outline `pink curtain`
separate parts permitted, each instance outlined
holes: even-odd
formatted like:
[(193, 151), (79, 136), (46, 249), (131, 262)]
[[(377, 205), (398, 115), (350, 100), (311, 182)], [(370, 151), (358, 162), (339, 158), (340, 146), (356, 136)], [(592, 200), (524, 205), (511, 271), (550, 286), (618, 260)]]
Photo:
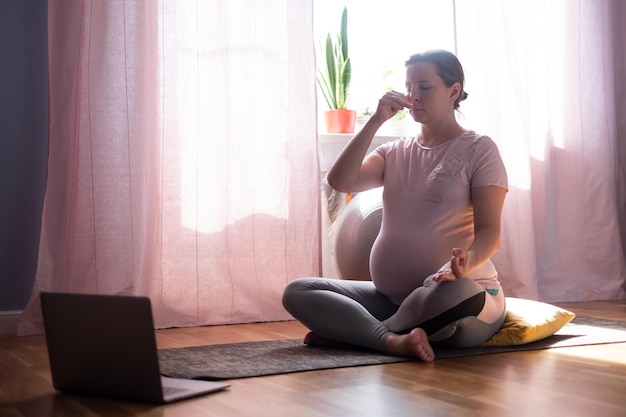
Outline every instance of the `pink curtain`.
[(570, 301), (623, 298), (626, 273), (623, 245), (626, 241), (626, 190), (625, 183), (626, 101), (625, 58), (624, 54), (626, 7), (622, 1), (596, 0), (499, 1), (456, 1), (458, 55), (467, 69), (469, 100), (463, 106), (466, 118), (475, 129), (491, 134), (498, 143), (509, 172), (510, 188), (505, 205), (501, 248), (495, 260), (507, 294), (547, 301)]
[[(50, 155), (38, 270), (33, 296), (18, 325), (20, 335), (42, 331), (38, 294), (44, 290), (150, 295), (158, 327), (290, 319), (280, 306), (280, 294), (287, 281), (297, 276), (320, 275), (320, 216), (312, 26), (312, 1), (83, 1), (49, 0), (50, 91)], [(490, 135), (498, 142), (510, 175), (510, 189), (504, 209), (501, 249), (495, 258), (507, 295), (552, 301), (567, 301), (623, 298), (626, 275), (626, 106), (625, 3), (618, 0), (466, 0), (454, 2), (457, 52), (466, 69), (470, 99), (462, 105), (466, 125)]]
[(50, 151), (38, 270), (32, 297), (19, 322), (18, 334), (42, 332), (38, 293), (56, 291), (146, 295), (151, 297), (157, 328), (289, 319), (279, 302), (285, 283), (297, 276), (320, 275), (319, 197), (320, 191), (316, 133), (315, 80), (311, 1), (179, 1), (105, 0), (81, 1), (49, 0), (50, 111)]

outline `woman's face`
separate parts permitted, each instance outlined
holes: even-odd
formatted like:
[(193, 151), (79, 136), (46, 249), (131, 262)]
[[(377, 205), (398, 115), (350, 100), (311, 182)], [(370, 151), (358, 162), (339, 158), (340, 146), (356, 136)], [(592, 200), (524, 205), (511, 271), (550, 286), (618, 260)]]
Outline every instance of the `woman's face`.
[(412, 105), (410, 112), (414, 120), (421, 123), (425, 123), (439, 120), (454, 113), (454, 103), (459, 94), (460, 86), (457, 82), (450, 87), (446, 86), (442, 79), (437, 73), (437, 68), (433, 63), (427, 62), (419, 62), (409, 65), (406, 69), (406, 88), (408, 98)]

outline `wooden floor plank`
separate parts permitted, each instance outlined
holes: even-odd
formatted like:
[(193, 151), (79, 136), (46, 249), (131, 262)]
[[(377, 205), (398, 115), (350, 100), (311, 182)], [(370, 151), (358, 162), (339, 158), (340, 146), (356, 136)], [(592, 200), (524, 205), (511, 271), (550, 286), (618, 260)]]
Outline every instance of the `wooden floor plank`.
[[(431, 416), (538, 417), (561, 415), (573, 416), (622, 417), (626, 415), (626, 343), (516, 352), (439, 360), (428, 364), (411, 362), (307, 372), (234, 380), (227, 391), (164, 406), (68, 395), (56, 393), (52, 387), (44, 337), (40, 335), (23, 337), (0, 336), (0, 417), (83, 416), (166, 416), (170, 417), (207, 416), (233, 417), (238, 416), (406, 416), (427, 415)], [(296, 321), (157, 330), (157, 343), (160, 348), (166, 348), (249, 341), (301, 338), (307, 330)], [(626, 322), (626, 301), (594, 302), (557, 304), (578, 314)]]

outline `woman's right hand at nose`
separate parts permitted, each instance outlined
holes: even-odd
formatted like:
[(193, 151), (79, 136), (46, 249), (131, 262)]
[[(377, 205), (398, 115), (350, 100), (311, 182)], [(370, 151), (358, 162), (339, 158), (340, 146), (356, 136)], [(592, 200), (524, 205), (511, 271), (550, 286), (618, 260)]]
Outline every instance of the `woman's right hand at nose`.
[(381, 123), (382, 123), (396, 115), (402, 109), (411, 107), (409, 100), (407, 96), (399, 92), (391, 90), (386, 93), (379, 101), (374, 116), (378, 117)]

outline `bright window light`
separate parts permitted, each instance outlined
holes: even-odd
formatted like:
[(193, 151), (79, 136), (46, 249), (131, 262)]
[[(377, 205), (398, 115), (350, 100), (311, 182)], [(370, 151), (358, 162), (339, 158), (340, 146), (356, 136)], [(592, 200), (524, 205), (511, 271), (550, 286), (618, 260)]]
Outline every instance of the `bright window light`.
[[(390, 0), (375, 2), (365, 2), (361, 0), (315, 0), (314, 5), (314, 27), (317, 50), (318, 65), (323, 64), (320, 47), (329, 32), (334, 36), (339, 30), (341, 15), (344, 5), (348, 10), (348, 37), (353, 76), (347, 106), (361, 113), (367, 108), (373, 109), (384, 92), (390, 88), (400, 91), (404, 91), (405, 78), (404, 63), (410, 55), (430, 49), (444, 49), (455, 52), (453, 0)], [(319, 96), (318, 101), (320, 115), (327, 109), (325, 101)]]

